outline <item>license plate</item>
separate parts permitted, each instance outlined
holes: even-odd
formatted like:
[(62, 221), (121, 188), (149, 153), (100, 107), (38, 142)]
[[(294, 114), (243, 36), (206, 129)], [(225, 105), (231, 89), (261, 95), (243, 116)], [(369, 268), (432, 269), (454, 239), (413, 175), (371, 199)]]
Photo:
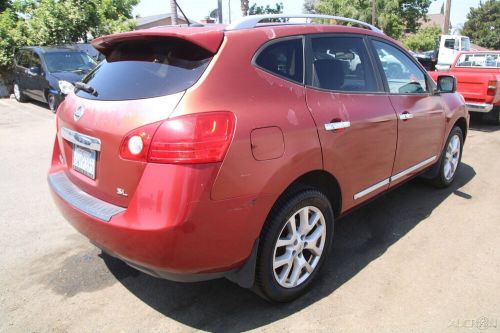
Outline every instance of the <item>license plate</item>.
[(73, 144), (73, 152), (72, 165), (73, 169), (79, 172), (92, 179), (95, 179), (96, 154), (96, 150), (87, 149)]

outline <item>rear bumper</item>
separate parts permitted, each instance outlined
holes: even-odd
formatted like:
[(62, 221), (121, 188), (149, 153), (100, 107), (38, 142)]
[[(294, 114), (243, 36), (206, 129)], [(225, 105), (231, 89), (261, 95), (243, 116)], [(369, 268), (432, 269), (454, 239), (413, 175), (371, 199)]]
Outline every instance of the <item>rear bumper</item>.
[(485, 113), (489, 112), (493, 109), (494, 105), (493, 104), (479, 103), (466, 103), (466, 104), (468, 108), (469, 112), (478, 112)]
[(255, 198), (238, 198), (221, 201), (214, 201), (210, 199), (209, 185), (213, 180), (219, 167), (209, 166), (180, 166), (152, 164), (147, 166), (139, 184), (127, 208), (116, 206), (93, 197), (77, 188), (65, 175), (64, 168), (58, 166), (49, 171), (48, 180), (54, 201), (66, 219), (81, 233), (102, 250), (151, 275), (176, 281), (197, 281), (238, 275), (237, 273), (251, 257), (252, 251), (270, 204), (265, 198), (256, 201)]

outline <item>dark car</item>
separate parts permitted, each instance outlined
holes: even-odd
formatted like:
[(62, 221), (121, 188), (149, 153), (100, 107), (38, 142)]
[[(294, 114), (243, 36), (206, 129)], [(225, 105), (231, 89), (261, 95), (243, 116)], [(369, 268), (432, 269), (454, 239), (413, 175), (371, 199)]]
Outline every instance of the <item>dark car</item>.
[(96, 64), (94, 60), (82, 51), (64, 47), (23, 47), (17, 53), (15, 57), (15, 69), (14, 94), (17, 101), (24, 102), (29, 98), (49, 104), (50, 110), (55, 111), (63, 98), (60, 86), (66, 84), (66, 82), (73, 84), (83, 78)]

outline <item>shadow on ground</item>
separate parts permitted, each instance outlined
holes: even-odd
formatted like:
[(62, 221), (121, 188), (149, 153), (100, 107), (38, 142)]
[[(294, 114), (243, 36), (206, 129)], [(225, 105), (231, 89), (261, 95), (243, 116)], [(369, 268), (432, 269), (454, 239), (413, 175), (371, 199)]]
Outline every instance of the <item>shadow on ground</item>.
[(470, 130), (484, 132), (495, 132), (500, 130), (500, 126), (499, 125), (495, 125), (491, 119), (484, 119), (484, 115), (471, 113), (471, 117), (469, 127)]
[(425, 218), (449, 196), (456, 195), (466, 200), (472, 199), (471, 195), (459, 190), (475, 176), (474, 168), (463, 163), (454, 183), (450, 188), (437, 190), (429, 186), (418, 178), (385, 195), (345, 217), (337, 224), (334, 239), (334, 248), (315, 287), (306, 295), (290, 304), (275, 305), (267, 303), (251, 292), (223, 279), (205, 282), (188, 284), (176, 283), (154, 278), (133, 269), (122, 262), (106, 255), (101, 255), (112, 274), (131, 292), (145, 303), (166, 316), (191, 327), (211, 331), (239, 331), (253, 329), (284, 318), (328, 296), (359, 272), (371, 262), (384, 254), (387, 249), (410, 231)]

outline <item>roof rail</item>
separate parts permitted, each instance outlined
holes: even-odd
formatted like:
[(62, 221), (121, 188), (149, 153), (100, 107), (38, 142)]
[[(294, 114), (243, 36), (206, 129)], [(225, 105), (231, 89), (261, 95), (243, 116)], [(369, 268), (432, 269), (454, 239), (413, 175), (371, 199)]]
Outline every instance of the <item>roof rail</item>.
[(237, 30), (255, 28), (260, 21), (267, 19), (285, 19), (294, 18), (317, 19), (332, 19), (338, 21), (342, 21), (357, 24), (366, 27), (375, 32), (383, 33), (383, 31), (376, 27), (372, 25), (365, 22), (354, 19), (338, 16), (315, 14), (269, 14), (267, 15), (252, 15), (246, 16), (233, 23), (226, 28), (226, 30)]

